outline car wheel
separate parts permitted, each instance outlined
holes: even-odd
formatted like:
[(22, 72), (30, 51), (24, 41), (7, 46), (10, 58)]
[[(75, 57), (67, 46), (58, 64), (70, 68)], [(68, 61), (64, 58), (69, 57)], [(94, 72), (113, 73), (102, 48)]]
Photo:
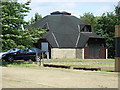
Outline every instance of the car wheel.
[(11, 56), (9, 56), (7, 60), (10, 62), (13, 62), (14, 60), (15, 59)]
[(38, 61), (41, 61), (41, 59), (38, 55), (36, 60)]
[(24, 59), (24, 61), (29, 61), (29, 59)]
[(40, 61), (42, 59), (38, 56), (33, 59), (31, 60), (34, 61)]

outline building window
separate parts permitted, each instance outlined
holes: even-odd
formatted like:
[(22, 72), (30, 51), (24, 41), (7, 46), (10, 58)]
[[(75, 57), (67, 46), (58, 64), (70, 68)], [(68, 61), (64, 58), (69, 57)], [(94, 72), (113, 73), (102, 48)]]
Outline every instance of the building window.
[(83, 29), (80, 31), (85, 32), (92, 32), (91, 25), (85, 25)]
[(47, 22), (43, 25), (43, 27), (41, 28), (46, 29), (47, 32), (49, 32), (49, 26)]
[(86, 43), (85, 47), (88, 47), (88, 43)]
[(48, 52), (48, 42), (41, 42), (41, 50)]
[(104, 48), (104, 44), (100, 44), (102, 45), (100, 46)]

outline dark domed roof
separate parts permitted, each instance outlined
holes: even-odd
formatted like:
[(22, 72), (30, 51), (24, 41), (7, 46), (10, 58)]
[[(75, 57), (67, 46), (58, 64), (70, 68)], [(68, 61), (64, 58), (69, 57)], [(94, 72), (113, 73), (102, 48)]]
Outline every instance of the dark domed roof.
[(66, 15), (70, 15), (72, 14), (65, 11), (62, 12), (58, 11), (54, 11), (56, 12), (52, 12), (51, 15), (60, 15), (58, 14)]
[(26, 27), (27, 29), (28, 27), (28, 29), (33, 27), (36, 28), (43, 28), (48, 29), (46, 33), (43, 36), (43, 38), (47, 38), (45, 39), (50, 43), (51, 47), (58, 48), (83, 48), (88, 40), (90, 39), (88, 38), (102, 38), (100, 37), (95, 34), (91, 32), (86, 33), (85, 31), (85, 33), (81, 33), (81, 30), (85, 27), (86, 23), (83, 22), (78, 18), (72, 15), (69, 14), (71, 13), (65, 12), (61, 12), (57, 11), (52, 13), (50, 14), (52, 15), (48, 15), (39, 20), (35, 23), (31, 25)]

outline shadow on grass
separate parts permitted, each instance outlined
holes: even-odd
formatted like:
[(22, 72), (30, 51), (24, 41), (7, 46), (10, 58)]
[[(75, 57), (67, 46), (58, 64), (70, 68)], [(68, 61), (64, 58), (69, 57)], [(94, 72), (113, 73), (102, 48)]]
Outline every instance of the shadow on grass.
[(38, 67), (38, 65), (37, 64), (33, 64), (33, 62), (21, 61), (8, 62), (2, 61), (4, 62), (0, 62), (0, 66), (5, 67), (9, 67), (10, 65), (10, 67), (12, 66), (15, 67), (13, 66), (18, 67), (31, 68)]
[(10, 62), (0, 61), (0, 66), (5, 67), (7, 67), (9, 65), (19, 65), (24, 63), (22, 62)]
[(108, 72), (116, 72), (112, 70), (107, 70), (109, 71), (105, 71)]
[(7, 66), (9, 63), (8, 62), (0, 61), (0, 66), (7, 67)]

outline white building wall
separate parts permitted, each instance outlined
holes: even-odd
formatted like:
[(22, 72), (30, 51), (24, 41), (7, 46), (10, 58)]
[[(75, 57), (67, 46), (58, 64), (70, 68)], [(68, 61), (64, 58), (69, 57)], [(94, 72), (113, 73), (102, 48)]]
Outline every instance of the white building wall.
[(66, 48), (52, 48), (51, 51), (51, 58), (55, 59), (58, 58), (78, 58), (82, 59), (83, 55), (82, 57), (83, 53), (82, 55), (83, 51), (82, 49)]
[(84, 59), (84, 49), (76, 49), (76, 58)]

